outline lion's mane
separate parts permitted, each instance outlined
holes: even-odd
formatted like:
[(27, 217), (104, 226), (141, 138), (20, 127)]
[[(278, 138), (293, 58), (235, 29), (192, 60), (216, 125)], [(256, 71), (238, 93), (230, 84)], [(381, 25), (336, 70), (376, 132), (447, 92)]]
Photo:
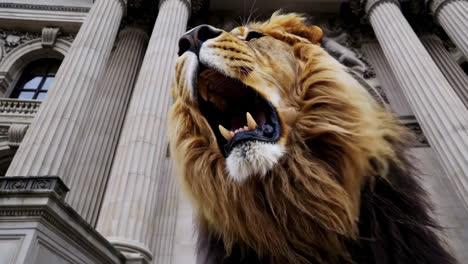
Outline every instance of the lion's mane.
[(176, 83), (173, 88), (174, 103), (169, 117), (171, 151), (184, 188), (191, 197), (199, 223), (200, 240), (199, 257), (200, 263), (320, 263), (411, 263), (456, 263), (446, 251), (434, 231), (435, 223), (429, 215), (427, 198), (407, 161), (405, 151), (410, 135), (392, 116), (370, 98), (369, 94), (345, 70), (341, 65), (317, 44), (321, 36), (317, 29), (304, 25), (304, 18), (296, 14), (274, 14), (268, 22), (251, 24), (250, 27), (288, 43), (294, 51), (295, 58), (302, 67), (298, 70), (296, 86), (292, 92), (284, 93), (282, 98), (289, 107), (278, 110), (282, 123), (286, 153), (275, 167), (264, 177), (252, 177), (240, 184), (229, 178), (226, 171), (225, 158), (219, 150), (215, 136), (194, 102), (187, 100), (184, 91), (183, 63), (179, 63), (176, 72)]

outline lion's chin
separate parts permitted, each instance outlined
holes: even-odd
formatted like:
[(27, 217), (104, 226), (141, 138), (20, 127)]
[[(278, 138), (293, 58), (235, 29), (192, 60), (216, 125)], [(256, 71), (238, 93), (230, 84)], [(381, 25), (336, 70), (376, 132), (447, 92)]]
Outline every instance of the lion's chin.
[(258, 141), (248, 141), (237, 145), (230, 153), (226, 160), (226, 164), (229, 175), (233, 180), (239, 183), (245, 181), (248, 177), (256, 175), (263, 177), (276, 165), (285, 152), (285, 148), (283, 144), (279, 143), (270, 143)]

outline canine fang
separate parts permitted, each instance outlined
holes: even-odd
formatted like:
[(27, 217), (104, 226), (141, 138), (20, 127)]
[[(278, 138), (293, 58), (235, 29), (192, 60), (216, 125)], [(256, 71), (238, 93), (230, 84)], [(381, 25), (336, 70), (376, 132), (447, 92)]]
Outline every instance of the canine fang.
[(218, 126), (218, 127), (221, 134), (225, 139), (229, 141), (231, 140), (233, 136), (232, 133), (225, 128), (221, 125)]
[(249, 130), (254, 130), (255, 128), (256, 130), (257, 124), (252, 116), (248, 111), (246, 114), (247, 122)]

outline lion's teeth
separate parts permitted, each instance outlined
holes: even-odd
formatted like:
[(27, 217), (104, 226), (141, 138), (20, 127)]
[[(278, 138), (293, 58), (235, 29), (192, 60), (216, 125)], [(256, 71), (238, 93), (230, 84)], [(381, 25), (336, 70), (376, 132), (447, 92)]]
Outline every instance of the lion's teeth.
[(252, 130), (256, 129), (257, 125), (257, 124), (254, 119), (249, 112), (246, 113), (247, 121), (248, 129), (251, 130)]
[(233, 133), (229, 131), (221, 125), (218, 126), (218, 127), (221, 134), (227, 141), (230, 141), (232, 139), (233, 135), (230, 133)]

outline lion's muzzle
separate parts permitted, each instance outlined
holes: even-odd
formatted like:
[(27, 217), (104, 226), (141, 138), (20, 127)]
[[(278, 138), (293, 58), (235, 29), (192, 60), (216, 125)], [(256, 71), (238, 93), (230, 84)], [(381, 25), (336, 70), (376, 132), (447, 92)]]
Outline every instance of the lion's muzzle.
[(206, 40), (210, 39), (215, 38), (220, 35), (222, 31), (211, 26), (207, 25), (200, 25), (185, 33), (179, 40), (179, 48), (178, 55), (180, 56), (187, 51), (190, 51), (194, 53), (198, 56), (201, 47)]

